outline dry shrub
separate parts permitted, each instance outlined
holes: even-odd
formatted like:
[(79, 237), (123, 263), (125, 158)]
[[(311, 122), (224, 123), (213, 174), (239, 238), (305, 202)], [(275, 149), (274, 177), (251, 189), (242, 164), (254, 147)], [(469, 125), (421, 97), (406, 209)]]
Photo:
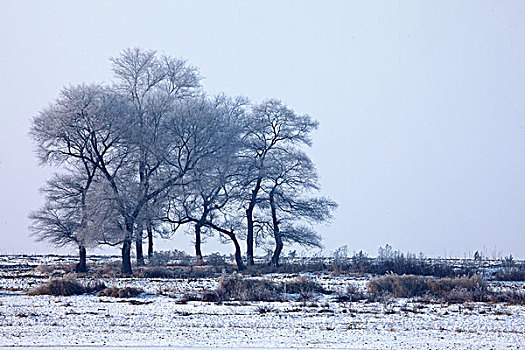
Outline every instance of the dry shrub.
[(345, 291), (341, 293), (340, 293), (336, 296), (336, 300), (340, 302), (353, 302), (362, 300), (366, 299), (366, 298), (365, 294), (360, 291), (359, 288), (353, 285), (348, 285)]
[(144, 278), (172, 278), (174, 277), (174, 273), (170, 270), (168, 268), (157, 266), (153, 266), (155, 267), (149, 267), (142, 270), (141, 275)]
[(475, 275), (469, 278), (468, 277), (454, 278), (445, 278), (437, 280), (429, 280), (428, 284), (430, 285), (431, 294), (435, 297), (451, 303), (461, 303), (469, 301), (490, 301), (496, 294), (489, 291), (487, 282), (479, 276)]
[(85, 289), (86, 293), (90, 294), (91, 293), (96, 293), (106, 288), (106, 286), (104, 282), (100, 281), (90, 281), (85, 285)]
[(371, 279), (368, 283), (368, 291), (374, 296), (389, 294), (395, 297), (407, 298), (408, 297), (422, 296), (429, 291), (428, 278), (420, 276), (408, 275), (405, 276), (389, 275), (384, 276)]
[(299, 276), (288, 282), (284, 283), (284, 288), (287, 293), (294, 294), (322, 293), (327, 294), (328, 292), (318, 283), (313, 280), (307, 276)]
[(128, 287), (118, 288), (120, 287), (109, 287), (111, 288), (106, 288), (98, 293), (98, 296), (104, 296), (120, 298), (126, 298), (135, 297), (145, 292), (144, 291), (144, 290), (138, 288)]
[(297, 300), (297, 301), (305, 303), (306, 302), (316, 301), (317, 299), (316, 295), (311, 291), (306, 291), (299, 293)]
[(221, 298), (217, 291), (206, 291), (202, 294), (201, 301), (206, 302), (220, 302), (221, 300)]
[(148, 260), (148, 265), (153, 266), (179, 265), (180, 266), (189, 266), (194, 264), (194, 259), (186, 253), (182, 251), (176, 250), (171, 251), (162, 251), (154, 252), (153, 256)]
[(461, 291), (472, 293), (477, 291), (484, 292), (488, 291), (488, 285), (486, 281), (479, 276), (475, 275), (470, 278), (466, 277), (456, 278), (445, 278), (437, 280), (429, 280), (428, 282), (432, 295), (439, 297), (445, 297), (455, 290), (456, 292)]
[(175, 302), (178, 304), (186, 304), (190, 301), (201, 301), (203, 298), (196, 294), (189, 293), (185, 293)]
[(69, 278), (52, 279), (36, 288), (28, 292), (29, 295), (44, 295), (65, 296), (78, 295), (96, 292), (106, 287), (105, 286), (104, 283), (98, 281), (90, 282), (86, 285), (81, 284), (80, 282), (72, 278), (68, 277)]
[(85, 287), (80, 283), (76, 280), (71, 278), (65, 278), (61, 279), (52, 279), (36, 288), (28, 292), (29, 295), (45, 295), (64, 296), (79, 295), (85, 293)]
[(105, 263), (101, 272), (104, 276), (116, 277), (121, 275), (121, 268), (122, 266), (120, 262), (116, 261), (112, 261)]
[(497, 295), (489, 290), (487, 282), (478, 276), (455, 278), (445, 278), (437, 280), (427, 277), (409, 275), (405, 276), (388, 275), (382, 277), (374, 278), (368, 282), (368, 289), (372, 297), (384, 295), (388, 295), (405, 298), (426, 296), (449, 302), (484, 301), (490, 301)]
[[(214, 292), (216, 295), (219, 301), (224, 300), (251, 301), (278, 301), (282, 300), (276, 284), (267, 280), (251, 279), (244, 278), (239, 275), (235, 275), (231, 276), (222, 276), (218, 286)], [(214, 294), (211, 292), (210, 296)]]
[(525, 290), (521, 289), (522, 290), (518, 290), (512, 289), (513, 290), (505, 291), (501, 292), (493, 296), (493, 300), (491, 301), (497, 302), (501, 302), (516, 305), (525, 305)]
[(219, 253), (212, 253), (206, 257), (206, 264), (217, 268), (218, 269), (224, 268), (228, 265), (226, 256)]

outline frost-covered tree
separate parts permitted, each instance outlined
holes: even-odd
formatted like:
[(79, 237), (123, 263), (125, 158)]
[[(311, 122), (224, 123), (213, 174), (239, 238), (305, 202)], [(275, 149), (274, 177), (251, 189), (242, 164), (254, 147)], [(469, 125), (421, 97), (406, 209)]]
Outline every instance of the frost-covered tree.
[(304, 145), (311, 146), (311, 134), (318, 126), (317, 122), (307, 115), (299, 115), (278, 100), (269, 100), (254, 106), (244, 122), (245, 132), (243, 136), (244, 148), (243, 160), (245, 177), (241, 185), (246, 191), (245, 207), (247, 230), (247, 261), (250, 266), (254, 264), (254, 237), (255, 227), (254, 216), (256, 208), (261, 201), (261, 191), (263, 183), (266, 179), (269, 166), (268, 159), (272, 153)]
[[(285, 182), (282, 171), (302, 158), (297, 156), (299, 147), (311, 144), (311, 133), (318, 124), (307, 115), (298, 115), (278, 100), (269, 100), (247, 109), (245, 99), (232, 100), (222, 96), (210, 100), (201, 89), (198, 71), (184, 61), (141, 49), (125, 49), (119, 56), (111, 59), (114, 81), (111, 85), (83, 84), (63, 89), (58, 98), (34, 118), (31, 131), (41, 163), (58, 165), (63, 175), (48, 184), (46, 194), (61, 189), (65, 198), (75, 198), (69, 201), (48, 195), (45, 207), (34, 214), (34, 221), (46, 222), (47, 228), (34, 233), (59, 245), (69, 241), (84, 246), (86, 241), (121, 246), (123, 274), (132, 274), (131, 249), (135, 243), (138, 264), (144, 264), (142, 244), (144, 237), (148, 236), (148, 255), (153, 254), (153, 232), (163, 235), (166, 209), (172, 222), (193, 224), (196, 241), (196, 255), (202, 257), (200, 241), (203, 235), (217, 232), (234, 243), (237, 263), (240, 269), (244, 267), (236, 234), (246, 232), (248, 264), (253, 264), (255, 219), (260, 217), (259, 230), (272, 226), (274, 239), (315, 245), (318, 238), (312, 231), (296, 229), (302, 224), (293, 216), (315, 222), (318, 217), (329, 217), (319, 206), (332, 206), (331, 201), (305, 197), (302, 192), (310, 189), (306, 181), (294, 187), (288, 169)], [(273, 215), (277, 220), (266, 220)]]
[[(173, 117), (174, 104), (179, 103), (182, 99), (191, 98), (200, 94), (200, 79), (196, 69), (188, 65), (183, 60), (159, 55), (154, 51), (148, 51), (137, 48), (124, 50), (118, 57), (112, 58), (113, 71), (117, 80), (114, 89), (132, 105), (133, 127), (126, 139), (127, 146), (133, 149), (132, 155), (134, 172), (138, 180), (136, 184), (136, 190), (133, 207), (130, 214), (129, 222), (133, 221), (139, 228), (136, 235), (130, 234), (130, 239), (135, 239), (137, 251), (137, 260), (139, 264), (143, 264), (142, 243), (142, 227), (146, 226), (150, 233), (152, 229), (151, 220), (143, 222), (137, 219), (144, 208), (163, 192), (162, 188), (171, 186), (161, 180), (154, 189), (151, 184), (159, 180), (158, 173), (168, 155), (170, 141), (167, 137), (165, 126)], [(152, 235), (149, 235), (149, 247), (152, 247)], [(174, 177), (180, 177), (183, 168), (179, 171)], [(127, 242), (122, 249), (128, 250)]]
[(217, 232), (228, 237), (233, 243), (235, 247), (235, 258), (239, 270), (244, 269), (240, 247), (237, 240), (232, 223), (231, 214), (234, 205), (239, 205), (239, 193), (237, 183), (238, 179), (240, 143), (241, 130), (239, 121), (244, 112), (245, 99), (239, 98), (234, 100), (220, 96), (213, 101), (209, 101), (208, 112), (203, 114), (210, 116), (207, 128), (215, 130), (214, 143), (207, 146), (216, 151), (196, 166), (192, 173), (191, 181), (185, 186), (174, 189), (172, 198), (167, 214), (168, 221), (178, 226), (189, 223), (193, 224), (195, 239), (195, 253), (198, 260), (202, 260), (201, 242), (203, 234), (211, 234)]
[[(271, 266), (278, 266), (281, 253), (285, 242), (294, 243), (309, 247), (321, 247), (321, 238), (313, 229), (311, 225), (321, 223), (330, 219), (333, 211), (336, 207), (336, 203), (327, 198), (312, 195), (319, 191), (318, 176), (313, 163), (305, 153), (296, 149), (283, 149), (273, 152), (268, 158), (268, 167), (265, 180), (262, 186), (265, 194), (266, 210), (261, 210), (259, 221), (269, 228), (275, 243), (274, 251), (270, 262)], [(264, 221), (265, 214), (271, 218)]]
[(77, 271), (85, 271), (86, 248), (87, 242), (95, 242), (94, 231), (88, 229), (89, 216), (88, 201), (96, 174), (100, 166), (97, 154), (106, 154), (106, 162), (116, 156), (115, 143), (126, 131), (126, 119), (116, 120), (115, 116), (125, 110), (122, 102), (101, 85), (80, 85), (63, 89), (58, 99), (34, 118), (31, 133), (36, 143), (40, 163), (62, 166), (65, 171), (62, 175), (56, 175), (43, 190), (46, 195), (46, 205), (29, 216), (33, 220), (32, 230), (39, 238), (51, 241), (58, 245), (74, 243), (79, 245), (80, 260)]
[(87, 272), (86, 255), (86, 248), (97, 244), (96, 232), (89, 224), (88, 192), (92, 184), (94, 176), (94, 168), (88, 174), (56, 174), (41, 191), (45, 194), (45, 205), (37, 211), (32, 212), (29, 216), (32, 222), (30, 229), (38, 240), (46, 240), (57, 246), (76, 245), (79, 251), (79, 261), (75, 268), (76, 272)]
[[(186, 120), (195, 118), (194, 105), (198, 105), (198, 76), (195, 70), (179, 60), (157, 56), (155, 52), (130, 49), (112, 60), (116, 81), (115, 85), (108, 87), (82, 85), (64, 90), (58, 100), (40, 114), (33, 122), (33, 134), (41, 157), (52, 159), (65, 157), (69, 162), (78, 159), (94, 165), (106, 184), (104, 193), (111, 192), (112, 204), (119, 214), (123, 228), (121, 236), (123, 272), (128, 274), (132, 273), (130, 254), (132, 241), (136, 238), (135, 231), (137, 220), (145, 207), (172, 186), (181, 181), (187, 172), (204, 153), (195, 142), (200, 130), (190, 129), (196, 125)], [(185, 115), (189, 110), (192, 116)]]

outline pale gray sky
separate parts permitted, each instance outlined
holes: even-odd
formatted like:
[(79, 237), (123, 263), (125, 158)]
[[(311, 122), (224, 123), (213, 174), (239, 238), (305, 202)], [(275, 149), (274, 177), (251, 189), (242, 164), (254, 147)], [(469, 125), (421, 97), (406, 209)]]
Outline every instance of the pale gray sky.
[[(378, 247), (389, 243), (393, 248), (436, 256), (459, 255), (484, 249), (489, 256), (497, 253), (525, 258), (525, 2), (519, 1), (170, 1), (0, 1), (0, 104), (2, 108), (0, 132), (0, 253), (54, 251), (47, 244), (37, 243), (27, 234), (27, 214), (44, 202), (38, 190), (52, 170), (38, 166), (28, 134), (30, 118), (54, 99), (63, 85), (111, 80), (109, 57), (128, 47), (137, 46), (184, 58), (201, 69), (205, 89), (211, 93), (243, 94), (257, 102), (270, 97), (280, 98), (299, 113), (308, 113), (321, 122), (311, 153), (320, 173), (324, 192), (341, 204), (331, 225), (319, 227), (328, 252), (346, 244), (350, 251), (363, 249), (375, 256)], [(164, 248), (190, 247), (191, 237), (185, 236)]]

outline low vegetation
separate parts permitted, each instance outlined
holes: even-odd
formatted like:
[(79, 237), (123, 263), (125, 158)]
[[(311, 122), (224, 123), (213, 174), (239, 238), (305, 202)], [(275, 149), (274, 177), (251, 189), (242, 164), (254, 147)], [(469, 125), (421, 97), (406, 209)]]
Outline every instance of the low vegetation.
[(387, 275), (371, 279), (368, 283), (368, 290), (370, 298), (375, 298), (387, 296), (391, 296), (397, 298), (408, 298), (419, 297), (434, 300), (452, 303), (475, 302), (504, 302), (523, 305), (525, 302), (525, 291), (510, 290), (498, 291), (490, 288), (487, 282), (482, 278), (478, 276), (455, 278), (449, 278), (437, 279), (428, 277), (409, 275), (400, 276), (396, 275)]
[(29, 295), (43, 295), (66, 296), (86, 294), (89, 294), (97, 292), (106, 288), (105, 284), (101, 282), (94, 282), (83, 284), (77, 280), (72, 278), (61, 278), (57, 279), (51, 279), (47, 282), (35, 288), (28, 292)]
[(173, 278), (174, 276), (174, 272), (169, 269), (164, 267), (155, 266), (153, 267), (144, 268), (140, 273), (141, 277), (146, 278)]
[(297, 294), (304, 295), (310, 293), (319, 293), (326, 294), (331, 293), (326, 290), (318, 283), (314, 281), (308, 276), (303, 275), (299, 276), (288, 282), (285, 282), (283, 288), (286, 293), (293, 294)]
[(366, 299), (367, 297), (360, 289), (353, 285), (348, 285), (345, 290), (345, 291), (337, 294), (336, 296), (336, 300), (340, 302), (354, 302)]
[(244, 278), (240, 275), (236, 274), (234, 275), (221, 277), (218, 287), (213, 292), (217, 297), (218, 301), (230, 300), (245, 301), (278, 301), (282, 300), (281, 292), (282, 290), (276, 283), (263, 279)]
[(126, 298), (135, 297), (145, 292), (144, 291), (144, 290), (138, 288), (126, 287), (109, 287), (111, 288), (106, 288), (102, 290), (98, 293), (98, 296), (103, 296), (119, 298)]

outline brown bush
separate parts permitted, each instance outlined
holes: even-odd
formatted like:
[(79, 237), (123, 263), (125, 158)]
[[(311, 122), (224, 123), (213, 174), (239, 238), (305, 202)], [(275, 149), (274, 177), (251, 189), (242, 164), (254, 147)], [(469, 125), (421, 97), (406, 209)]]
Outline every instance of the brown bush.
[(144, 290), (138, 288), (128, 287), (109, 287), (111, 288), (106, 288), (99, 292), (97, 296), (104, 296), (120, 298), (126, 298), (135, 297), (145, 292), (144, 291)]
[(522, 290), (518, 290), (512, 289), (513, 290), (505, 291), (501, 292), (494, 295), (491, 301), (495, 302), (499, 302), (511, 304), (516, 305), (525, 305), (525, 290), (521, 289)]
[(368, 292), (374, 296), (389, 294), (395, 297), (407, 298), (408, 297), (422, 296), (430, 290), (428, 283), (429, 278), (420, 276), (408, 275), (405, 276), (389, 275), (384, 276), (371, 279), (368, 283)]
[(146, 278), (173, 278), (174, 276), (174, 272), (165, 267), (156, 266), (152, 267), (144, 268), (141, 273), (141, 277)]
[(449, 302), (484, 301), (491, 301), (497, 294), (489, 290), (487, 282), (480, 277), (476, 275), (470, 278), (465, 277), (457, 278), (451, 278), (435, 279), (427, 277), (409, 275), (407, 276), (388, 275), (370, 280), (368, 284), (368, 290), (372, 297), (375, 297), (388, 294), (397, 297), (417, 297), (426, 296)]
[(429, 280), (428, 282), (432, 295), (439, 297), (447, 297), (453, 291), (457, 292), (460, 291), (471, 293), (476, 292), (485, 292), (488, 290), (488, 286), (487, 282), (480, 277), (476, 275), (470, 278), (466, 277), (456, 278), (444, 278), (436, 280)]
[(121, 274), (121, 263), (117, 261), (112, 261), (104, 264), (104, 265), (101, 272), (102, 275), (112, 277), (120, 276)]
[(220, 302), (221, 300), (221, 298), (217, 292), (213, 291), (206, 291), (202, 294), (201, 301), (206, 302)]
[(284, 284), (284, 289), (287, 293), (294, 294), (320, 293), (325, 294), (329, 293), (319, 284), (307, 276), (303, 275), (297, 277), (290, 281)]
[(272, 282), (262, 279), (252, 279), (244, 278), (238, 275), (231, 276), (222, 276), (219, 284), (214, 293), (210, 293), (210, 296), (216, 294), (218, 301), (227, 300), (250, 301), (280, 301), (282, 299), (278, 290), (278, 285)]
[(104, 283), (98, 281), (89, 283), (86, 285), (84, 285), (72, 278), (63, 278), (59, 279), (52, 279), (36, 288), (28, 292), (29, 295), (45, 295), (64, 296), (77, 295), (95, 292), (105, 287)]

